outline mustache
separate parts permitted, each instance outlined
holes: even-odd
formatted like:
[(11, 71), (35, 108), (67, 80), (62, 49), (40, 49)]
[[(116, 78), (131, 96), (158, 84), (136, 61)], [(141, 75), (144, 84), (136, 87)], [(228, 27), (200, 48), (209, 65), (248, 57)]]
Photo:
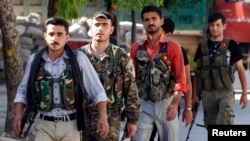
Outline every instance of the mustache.
[(152, 24), (147, 27), (152, 27), (150, 26), (154, 27), (156, 26)]
[(58, 42), (55, 42), (51, 43), (51, 45), (59, 45), (59, 43)]

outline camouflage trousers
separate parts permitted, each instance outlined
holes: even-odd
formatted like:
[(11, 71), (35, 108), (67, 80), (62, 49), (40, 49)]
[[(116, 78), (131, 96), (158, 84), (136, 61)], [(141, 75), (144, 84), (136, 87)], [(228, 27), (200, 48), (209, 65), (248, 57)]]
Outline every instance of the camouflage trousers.
[(234, 109), (233, 111), (235, 101), (234, 92), (233, 90), (223, 90), (217, 91), (219, 90), (215, 90), (211, 91), (202, 91), (201, 94), (202, 103), (204, 111), (204, 118), (203, 118), (206, 129), (208, 124), (221, 124), (228, 125), (233, 124), (234, 120)]
[[(99, 115), (96, 109), (89, 110), (86, 110), (86, 118), (87, 128), (89, 132), (88, 138), (89, 139), (85, 141), (117, 141), (119, 140), (120, 128), (121, 114), (119, 109), (118, 108), (114, 109), (108, 108), (108, 115), (109, 131), (108, 135), (104, 138), (101, 138), (97, 132), (96, 133), (97, 128), (97, 124), (99, 116)], [(84, 140), (84, 137), (83, 138)]]

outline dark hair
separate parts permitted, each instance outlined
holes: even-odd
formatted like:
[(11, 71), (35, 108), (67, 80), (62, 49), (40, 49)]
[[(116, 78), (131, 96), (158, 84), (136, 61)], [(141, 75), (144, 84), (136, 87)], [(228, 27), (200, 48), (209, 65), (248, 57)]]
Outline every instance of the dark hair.
[(49, 24), (56, 25), (60, 25), (65, 27), (66, 33), (67, 35), (69, 32), (69, 24), (65, 19), (58, 17), (51, 17), (47, 19), (45, 23), (45, 29)]
[(225, 24), (226, 20), (225, 16), (221, 13), (216, 12), (216, 13), (211, 14), (209, 17), (208, 22), (211, 23), (212, 23), (220, 19), (221, 19), (222, 23)]
[(169, 32), (173, 33), (175, 28), (175, 24), (173, 20), (172, 19), (168, 17), (164, 17), (164, 25), (163, 23), (162, 27), (165, 33), (169, 33)]
[(142, 9), (141, 14), (141, 18), (143, 21), (143, 15), (146, 13), (151, 12), (155, 12), (160, 16), (158, 17), (162, 18), (162, 12), (160, 8), (154, 5), (150, 5), (146, 6)]

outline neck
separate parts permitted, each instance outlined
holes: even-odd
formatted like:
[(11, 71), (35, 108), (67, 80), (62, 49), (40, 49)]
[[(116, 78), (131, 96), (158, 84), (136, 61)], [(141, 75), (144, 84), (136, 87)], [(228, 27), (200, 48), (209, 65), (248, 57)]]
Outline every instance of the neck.
[(92, 40), (91, 45), (91, 51), (93, 55), (96, 55), (94, 56), (98, 58), (104, 53), (105, 53), (106, 50), (109, 45), (109, 44), (108, 40), (107, 42), (100, 42)]
[(48, 52), (48, 56), (53, 63), (56, 59), (57, 59), (62, 55), (64, 50), (56, 51), (50, 50), (49, 48)]
[(156, 47), (156, 43), (160, 40), (161, 34), (161, 32), (159, 32), (152, 34), (148, 34), (148, 38), (150, 41), (151, 46), (154, 48)]
[(224, 37), (222, 36), (212, 36), (210, 37), (211, 41), (216, 42), (222, 41)]

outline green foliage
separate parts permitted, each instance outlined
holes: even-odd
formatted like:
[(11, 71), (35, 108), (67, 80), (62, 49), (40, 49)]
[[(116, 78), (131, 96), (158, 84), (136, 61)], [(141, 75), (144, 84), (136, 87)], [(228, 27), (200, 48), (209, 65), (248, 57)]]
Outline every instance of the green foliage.
[(91, 1), (92, 0), (60, 0), (59, 5), (59, 9), (56, 15), (63, 17), (67, 19), (72, 19), (81, 17), (81, 13), (80, 8), (83, 7), (87, 6)]
[(164, 1), (165, 0), (112, 0), (117, 3), (117, 7), (119, 7), (121, 9), (130, 9), (136, 11), (141, 10), (143, 6), (144, 7), (146, 5), (153, 4), (157, 6), (162, 6)]

